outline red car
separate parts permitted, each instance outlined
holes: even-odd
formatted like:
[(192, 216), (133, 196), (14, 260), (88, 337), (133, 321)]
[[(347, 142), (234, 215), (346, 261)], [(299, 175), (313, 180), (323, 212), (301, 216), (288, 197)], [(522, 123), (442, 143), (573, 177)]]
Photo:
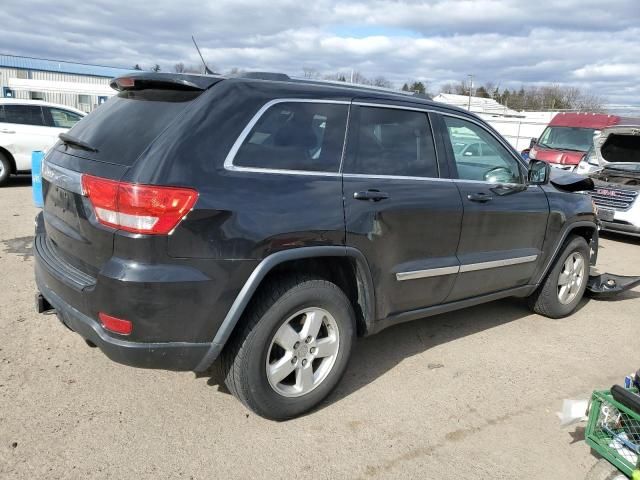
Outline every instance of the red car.
[(546, 161), (553, 167), (560, 168), (564, 170), (573, 171), (587, 151), (592, 147), (594, 134), (604, 128), (619, 124), (623, 118), (615, 115), (591, 113), (559, 113), (552, 120), (546, 128), (539, 139), (532, 141), (532, 146), (529, 152), (529, 158)]

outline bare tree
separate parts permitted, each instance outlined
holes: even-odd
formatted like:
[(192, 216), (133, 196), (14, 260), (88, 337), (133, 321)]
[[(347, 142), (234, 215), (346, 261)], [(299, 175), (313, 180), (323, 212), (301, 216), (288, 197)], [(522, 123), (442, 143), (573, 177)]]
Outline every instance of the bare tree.
[(304, 67), (302, 68), (303, 72), (303, 77), (307, 79), (318, 79), (320, 78), (320, 74), (316, 69), (308, 67)]
[(203, 73), (202, 68), (198, 68), (197, 66), (191, 65), (186, 65), (182, 62), (178, 62), (180, 63), (175, 64), (173, 68), (174, 72), (179, 73), (199, 73), (197, 74)]
[(393, 85), (391, 81), (390, 81), (385, 77), (380, 75), (374, 78), (371, 83), (375, 86), (380, 87), (388, 88), (392, 88)]

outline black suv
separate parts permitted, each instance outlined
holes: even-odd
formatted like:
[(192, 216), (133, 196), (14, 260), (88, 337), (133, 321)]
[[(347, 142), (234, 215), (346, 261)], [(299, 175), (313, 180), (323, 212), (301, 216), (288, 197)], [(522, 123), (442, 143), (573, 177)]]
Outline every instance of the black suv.
[(343, 84), (297, 80), (273, 73), (231, 78), (209, 76), (142, 73), (113, 80), (117, 95), (80, 122), (49, 151), (43, 166), (44, 211), (36, 217), (35, 269), (40, 312), (54, 307), (63, 323), (115, 361), (139, 367), (205, 372), (217, 359), (229, 390), (257, 414), (274, 419), (292, 418), (314, 407), (335, 387), (344, 372), (356, 337), (374, 334), (392, 325), (509, 296), (526, 297), (535, 311), (554, 318), (571, 314), (586, 289), (590, 256), (589, 242), (597, 238), (596, 220), (589, 195), (563, 192), (549, 183), (549, 166), (539, 161), (528, 165), (490, 126), (473, 114), (416, 96)]

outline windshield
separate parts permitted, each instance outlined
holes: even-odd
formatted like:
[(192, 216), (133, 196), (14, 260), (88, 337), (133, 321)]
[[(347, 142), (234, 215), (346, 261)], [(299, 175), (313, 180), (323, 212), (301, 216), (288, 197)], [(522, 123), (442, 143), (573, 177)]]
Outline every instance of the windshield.
[(586, 152), (593, 144), (593, 138), (595, 129), (591, 128), (569, 127), (547, 127), (540, 138), (538, 143), (542, 148), (546, 148), (562, 150), (568, 150)]

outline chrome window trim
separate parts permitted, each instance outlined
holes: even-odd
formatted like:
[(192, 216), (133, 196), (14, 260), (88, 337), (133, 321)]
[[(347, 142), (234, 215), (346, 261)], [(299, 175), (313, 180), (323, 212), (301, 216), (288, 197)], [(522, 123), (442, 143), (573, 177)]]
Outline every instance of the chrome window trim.
[(537, 260), (538, 255), (528, 255), (530, 256), (516, 257), (500, 260), (467, 264), (462, 264), (457, 266), (441, 267), (436, 268), (395, 273), (397, 281), (402, 281), (448, 275), (453, 274), (470, 272), (501, 267), (510, 266), (533, 262)]
[[(437, 177), (428, 177), (406, 176), (387, 175), (371, 174), (347, 173), (343, 173), (343, 178), (359, 178), (380, 179), (403, 180), (431, 181), (440, 182), (453, 182), (453, 179)], [(491, 185), (497, 185), (496, 183)]]
[[(301, 170), (296, 170), (269, 168), (238, 166), (233, 164), (234, 158), (242, 145), (253, 128), (267, 110), (273, 106), (282, 103), (314, 103), (327, 104), (350, 105), (351, 101), (315, 99), (296, 98), (280, 98), (271, 100), (266, 103), (258, 110), (247, 124), (238, 137), (229, 151), (224, 161), (224, 169), (230, 171), (238, 171), (281, 174), (296, 175), (327, 176), (336, 177), (340, 175), (340, 169), (343, 157), (341, 157), (338, 169), (334, 172)], [(345, 136), (348, 129), (348, 122), (345, 126)], [(344, 143), (342, 151), (344, 152)]]
[(42, 164), (41, 171), (41, 176), (49, 182), (61, 188), (77, 194), (83, 195), (82, 186), (82, 174), (78, 172), (50, 163), (45, 159)]
[(418, 270), (414, 271), (400, 272), (396, 273), (396, 277), (397, 281), (403, 281), (415, 279), (425, 278), (448, 275), (452, 274), (456, 274), (460, 271), (460, 266), (451, 266), (449, 267), (442, 267), (430, 269)]
[(534, 262), (538, 259), (538, 255), (531, 255), (527, 256), (521, 257), (516, 257), (507, 259), (492, 261), (476, 263), (472, 264), (464, 264), (460, 266), (460, 273), (470, 272), (475, 271), (515, 265)]
[[(280, 103), (312, 103), (350, 105), (379, 108), (387, 108), (437, 114), (465, 120), (475, 124), (482, 128), (502, 145), (507, 151), (526, 171), (527, 167), (522, 159), (514, 155), (507, 144), (496, 136), (481, 123), (471, 117), (459, 115), (425, 107), (413, 107), (404, 105), (342, 100), (309, 99), (304, 98), (279, 98), (268, 101), (260, 108), (247, 124), (234, 143), (224, 160), (224, 170), (235, 171), (261, 173), (312, 176), (339, 177), (342, 173), (345, 159), (351, 109), (348, 112), (341, 158), (338, 170), (334, 172), (322, 171), (296, 170), (240, 166), (234, 165), (233, 160), (249, 133), (265, 112), (271, 107)], [(367, 178), (442, 181), (451, 181), (481, 183), (489, 185), (501, 185), (490, 182), (452, 178), (383, 175), (351, 174), (342, 175), (354, 178)], [(434, 144), (438, 173), (441, 174), (439, 154), (436, 145), (432, 119), (428, 118)], [(516, 186), (527, 184), (509, 184)]]

